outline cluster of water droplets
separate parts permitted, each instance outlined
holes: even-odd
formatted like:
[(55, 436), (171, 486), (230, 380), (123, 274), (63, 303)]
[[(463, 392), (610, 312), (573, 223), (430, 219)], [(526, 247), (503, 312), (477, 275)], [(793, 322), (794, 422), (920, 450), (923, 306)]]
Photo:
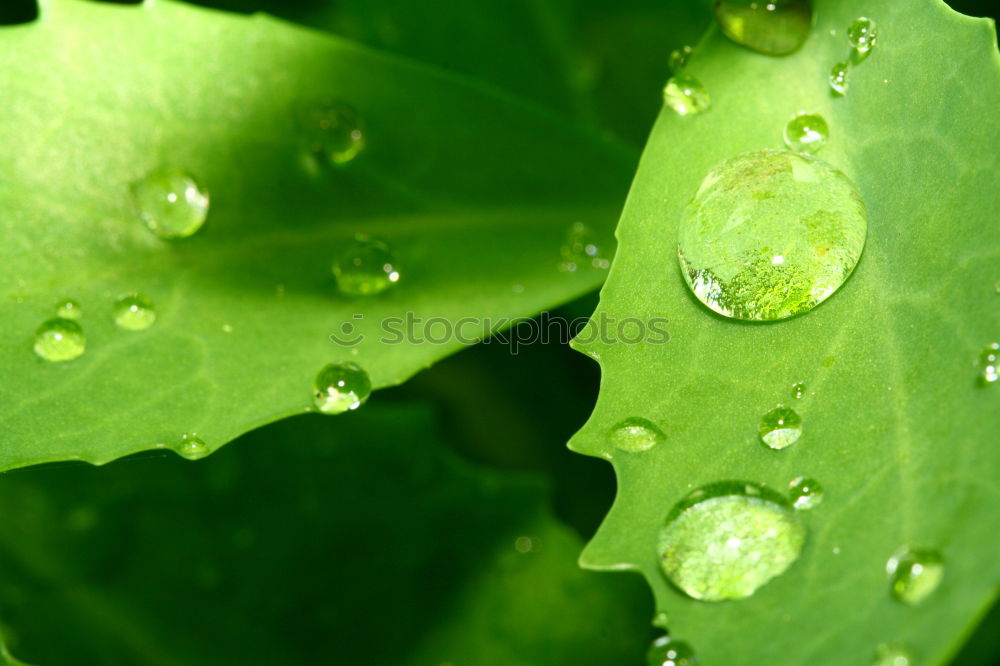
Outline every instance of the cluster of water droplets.
[(664, 87), (663, 94), (664, 103), (676, 113), (682, 116), (694, 115), (707, 111), (711, 106), (711, 98), (705, 86), (695, 77), (684, 70), (694, 50), (689, 46), (685, 45), (671, 52), (668, 59), (671, 75)]
[(585, 267), (601, 269), (607, 269), (610, 265), (610, 254), (602, 244), (594, 230), (583, 222), (578, 221), (571, 224), (566, 233), (564, 241), (560, 248), (561, 260), (559, 267), (560, 271), (573, 272)]
[(846, 59), (835, 63), (831, 69), (829, 80), (830, 88), (838, 95), (845, 95), (848, 90), (848, 80), (849, 72), (853, 66), (860, 63), (869, 56), (876, 43), (877, 35), (877, 26), (872, 19), (865, 17), (859, 17), (852, 22), (847, 31), (847, 36), (851, 49)]

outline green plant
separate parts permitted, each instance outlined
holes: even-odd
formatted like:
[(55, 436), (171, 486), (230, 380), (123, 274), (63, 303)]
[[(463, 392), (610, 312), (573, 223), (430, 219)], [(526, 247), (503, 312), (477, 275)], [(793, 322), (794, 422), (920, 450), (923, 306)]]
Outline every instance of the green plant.
[[(0, 27), (0, 167), (0, 358), (0, 469), (79, 459), (106, 467), (59, 465), (15, 470), (0, 481), (0, 616), (10, 650), (31, 663), (249, 664), (641, 664), (654, 612), (638, 579), (583, 572), (575, 564), (581, 538), (599, 523), (613, 492), (605, 466), (561, 449), (573, 430), (572, 450), (611, 460), (619, 484), (613, 508), (579, 559), (584, 568), (640, 571), (654, 594), (658, 625), (693, 645), (701, 664), (872, 664), (879, 646), (900, 643), (916, 664), (988, 663), (998, 654), (992, 618), (959, 658), (954, 654), (996, 598), (998, 572), (993, 539), (998, 388), (977, 383), (976, 358), (999, 336), (996, 201), (1000, 60), (990, 22), (960, 16), (937, 1), (817, 0), (808, 40), (790, 56), (766, 56), (735, 45), (712, 26), (709, 3), (483, 2), (385, 2), (211, 3), (227, 13), (164, 0), (127, 8), (79, 0), (49, 0), (37, 22)], [(782, 322), (743, 322), (714, 314), (691, 293), (676, 264), (677, 227), (686, 204), (710, 168), (741, 152), (781, 147), (784, 124), (800, 109), (822, 116), (830, 129), (820, 156), (854, 181), (868, 209), (868, 235), (861, 263), (830, 302)], [(820, 480), (824, 502), (790, 518), (788, 570), (739, 601), (709, 602), (662, 573), (663, 523), (689, 490), (735, 480), (779, 490), (802, 475)], [(206, 227), (182, 239), (159, 238), (136, 215), (135, 184), (166, 167), (183, 169), (210, 197)], [(357, 365), (380, 391), (355, 414), (287, 418), (314, 408), (316, 374), (329, 363)], [(600, 395), (589, 419), (594, 371), (582, 356), (523, 338), (517, 322), (551, 308), (580, 321), (595, 308), (586, 295), (603, 284), (599, 305), (574, 346), (601, 363)], [(687, 118), (663, 107), (650, 135), (671, 51), (706, 29), (683, 71), (706, 85), (712, 108)], [(72, 360), (48, 363), (31, 352), (36, 330), (67, 297), (80, 304), (87, 350)], [(943, 556), (943, 582), (912, 607), (893, 598), (884, 566), (907, 545), (930, 567)], [(868, 57), (852, 57), (846, 96), (830, 93), (829, 68), (848, 57), (847, 26), (861, 14), (876, 19), (879, 39)], [(773, 451), (758, 441), (760, 419), (779, 402), (802, 415), (801, 438), (786, 450)], [(115, 298), (134, 292), (150, 297), (155, 319), (115, 325)], [(666, 323), (670, 340), (623, 342), (619, 322)], [(383, 282), (346, 289), (352, 259), (367, 261)], [(612, 229), (637, 161), (611, 268)], [(318, 118), (357, 132), (313, 139)], [(309, 27), (230, 11), (272, 10)], [(443, 441), (480, 465), (473, 469), (441, 449)], [(493, 333), (491, 342), (442, 359)]]

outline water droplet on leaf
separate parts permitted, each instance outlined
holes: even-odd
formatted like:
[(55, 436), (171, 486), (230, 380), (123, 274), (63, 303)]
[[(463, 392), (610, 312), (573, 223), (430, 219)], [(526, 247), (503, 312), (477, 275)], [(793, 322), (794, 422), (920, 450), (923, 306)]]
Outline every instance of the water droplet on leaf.
[(674, 50), (670, 53), (668, 61), (669, 67), (672, 73), (677, 74), (681, 72), (686, 65), (689, 58), (692, 53), (692, 47), (686, 45)]
[(34, 351), (42, 359), (52, 362), (59, 362), (72, 360), (79, 357), (84, 353), (86, 345), (86, 338), (80, 325), (71, 319), (61, 318), (54, 318), (43, 323), (36, 331), (34, 342)]
[(647, 666), (695, 666), (698, 662), (693, 648), (685, 642), (673, 640), (668, 636), (662, 636), (654, 640), (647, 653)]
[(665, 437), (663, 432), (653, 423), (645, 418), (633, 417), (620, 422), (610, 430), (609, 438), (613, 446), (618, 449), (629, 452), (640, 452), (651, 448), (662, 442)]
[(865, 17), (859, 17), (851, 23), (847, 32), (848, 40), (859, 55), (866, 55), (875, 46), (877, 34), (877, 29), (874, 21)]
[(984, 349), (980, 356), (981, 374), (981, 379), (984, 384), (993, 384), (1000, 380), (1000, 343), (992, 343)]
[(365, 127), (361, 117), (354, 108), (344, 102), (326, 102), (311, 106), (300, 113), (300, 122), (307, 148), (311, 153), (321, 156), (335, 164), (344, 164), (354, 159), (365, 147)]
[(805, 393), (806, 387), (805, 382), (798, 382), (792, 385), (792, 394), (793, 398), (797, 399), (801, 399)]
[(848, 87), (848, 82), (849, 62), (838, 62), (832, 67), (829, 78), (829, 85), (833, 91), (840, 95), (846, 94)]
[(711, 105), (709, 93), (696, 77), (683, 73), (671, 77), (667, 82), (663, 92), (665, 104), (679, 115), (694, 115), (707, 111)]
[(812, 20), (812, 12), (809, 0), (718, 0), (714, 7), (715, 17), (723, 33), (736, 43), (767, 55), (785, 55), (797, 50), (808, 36)]
[(886, 570), (889, 576), (892, 595), (898, 600), (910, 605), (919, 604), (932, 594), (940, 584), (944, 571), (944, 561), (939, 551), (928, 549), (915, 549), (905, 548), (889, 559), (886, 565)]
[(139, 293), (132, 293), (120, 297), (114, 304), (113, 315), (115, 322), (119, 328), (132, 331), (144, 330), (152, 326), (156, 319), (156, 312), (152, 300), (146, 295)]
[(805, 530), (784, 497), (769, 489), (742, 482), (722, 482), (694, 490), (673, 509), (659, 535), (658, 553), (662, 570), (673, 584), (693, 598), (709, 601), (747, 598), (766, 583), (784, 572), (799, 557), (805, 538)]
[(784, 142), (790, 149), (802, 152), (815, 153), (825, 144), (829, 136), (829, 131), (826, 121), (819, 115), (800, 112), (787, 122), (784, 132)]
[(371, 393), (372, 387), (368, 373), (355, 363), (343, 362), (326, 365), (315, 378), (314, 389), (314, 404), (319, 411), (326, 414), (336, 414), (355, 409), (365, 402)]
[(685, 209), (679, 228), (678, 253), (684, 279), (701, 302), (719, 314), (743, 320), (777, 320), (807, 312), (830, 296), (845, 282), (861, 256), (867, 231), (866, 209), (854, 184), (842, 173), (814, 156), (789, 151), (767, 150), (737, 155), (712, 168)]
[(566, 238), (560, 250), (563, 261), (560, 265), (560, 270), (572, 272), (581, 267), (589, 266), (601, 269), (607, 269), (610, 264), (610, 260), (606, 252), (600, 246), (595, 233), (590, 227), (580, 221), (572, 224), (567, 232)]
[(821, 484), (814, 479), (806, 477), (799, 477), (789, 482), (789, 498), (794, 508), (798, 510), (808, 510), (816, 507), (821, 503), (824, 495), (824, 490)]
[(72, 299), (64, 299), (59, 301), (56, 308), (56, 313), (57, 317), (65, 319), (78, 320), (82, 318), (82, 309), (79, 303)]
[(178, 454), (189, 460), (197, 460), (203, 458), (212, 452), (203, 440), (192, 434), (185, 434), (175, 449)]
[(139, 216), (156, 235), (165, 239), (173, 239), (191, 236), (201, 228), (207, 216), (209, 207), (209, 196), (186, 171), (175, 167), (166, 167), (152, 172), (143, 179), (133, 184), (131, 190)]
[(904, 647), (897, 643), (879, 645), (876, 649), (873, 662), (873, 666), (914, 666), (915, 662), (911, 653)]
[(339, 292), (349, 296), (367, 296), (381, 293), (396, 284), (400, 278), (398, 263), (394, 253), (386, 243), (363, 235), (358, 235), (333, 263), (332, 271), (336, 279)]
[(762, 417), (759, 432), (761, 441), (770, 448), (778, 450), (786, 448), (796, 442), (802, 434), (802, 419), (794, 410), (780, 405)]

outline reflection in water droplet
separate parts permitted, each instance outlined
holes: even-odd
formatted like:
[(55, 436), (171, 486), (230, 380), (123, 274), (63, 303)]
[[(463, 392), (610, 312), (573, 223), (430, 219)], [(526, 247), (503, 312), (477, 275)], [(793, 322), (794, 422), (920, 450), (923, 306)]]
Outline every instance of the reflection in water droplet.
[(60, 362), (76, 359), (84, 353), (86, 345), (86, 338), (80, 325), (74, 320), (63, 318), (54, 318), (43, 323), (36, 331), (34, 342), (34, 351), (42, 359), (52, 362)]
[(321, 412), (327, 414), (336, 414), (355, 409), (365, 402), (371, 394), (372, 386), (368, 373), (354, 362), (342, 362), (327, 365), (319, 372), (314, 383), (314, 405)]
[(814, 156), (789, 151), (767, 150), (737, 155), (711, 169), (684, 211), (678, 234), (678, 253), (683, 276), (700, 301), (719, 314), (743, 320), (777, 320), (807, 312), (830, 296), (845, 282), (862, 254), (867, 230), (866, 209), (854, 184), (842, 173)]
[(75, 320), (80, 320), (82, 316), (82, 309), (79, 303), (72, 299), (67, 298), (58, 302), (56, 308), (56, 314), (59, 318)]
[(350, 296), (367, 296), (381, 293), (399, 282), (400, 276), (398, 262), (393, 251), (385, 242), (359, 234), (334, 262), (332, 268), (340, 293)]
[(690, 56), (692, 53), (692, 47), (686, 45), (674, 50), (670, 53), (668, 61), (669, 67), (672, 73), (677, 74), (681, 72), (686, 65)]
[(799, 477), (789, 482), (789, 498), (794, 508), (798, 510), (808, 510), (816, 507), (821, 503), (824, 495), (824, 490), (821, 484), (814, 479), (806, 477)]
[(716, 19), (723, 33), (734, 42), (767, 55), (785, 55), (798, 49), (809, 35), (812, 19), (812, 12), (809, 0), (717, 0), (714, 7)]
[(698, 79), (693, 76), (683, 73), (671, 77), (667, 82), (663, 92), (665, 104), (678, 114), (683, 116), (699, 114), (708, 110), (711, 105), (710, 97), (708, 92)]
[(200, 188), (194, 178), (184, 170), (174, 167), (165, 167), (152, 172), (143, 179), (132, 184), (131, 189), (138, 215), (156, 235), (165, 239), (189, 237), (198, 231), (204, 223), (209, 209), (209, 195)]
[(915, 662), (911, 653), (904, 647), (901, 644), (895, 643), (879, 645), (876, 649), (872, 666), (914, 666)]
[(178, 454), (189, 460), (197, 460), (203, 458), (212, 452), (203, 440), (192, 434), (185, 434), (175, 449)]
[(983, 384), (993, 384), (1000, 380), (1000, 343), (992, 343), (984, 349), (980, 356), (981, 373), (980, 378)]
[(840, 95), (846, 94), (848, 87), (848, 82), (849, 62), (838, 62), (832, 67), (829, 78), (829, 85), (834, 92)]
[(579, 268), (588, 266), (600, 269), (607, 269), (611, 263), (608, 253), (601, 247), (593, 230), (583, 222), (576, 222), (570, 226), (563, 244), (560, 249), (562, 261), (559, 267), (562, 271), (573, 272)]
[(787, 122), (784, 132), (784, 142), (790, 149), (802, 152), (815, 153), (825, 144), (829, 136), (828, 126), (824, 118), (818, 115), (800, 112)]
[(792, 394), (793, 398), (797, 399), (801, 399), (805, 393), (806, 387), (805, 382), (798, 382), (792, 385)]
[(299, 120), (305, 143), (308, 151), (324, 158), (335, 164), (343, 164), (352, 160), (361, 152), (365, 145), (365, 127), (361, 117), (354, 108), (344, 102), (326, 102), (313, 105), (300, 112)]
[(119, 328), (134, 331), (143, 330), (152, 326), (156, 319), (156, 313), (153, 301), (147, 296), (138, 292), (121, 296), (114, 304), (113, 315), (115, 322)]
[(659, 535), (658, 550), (662, 570), (673, 584), (693, 598), (709, 601), (745, 598), (788, 568), (798, 557), (805, 539), (805, 531), (786, 500), (778, 493), (756, 485), (733, 481), (713, 484), (693, 491), (673, 509)]
[(772, 449), (780, 450), (792, 445), (798, 440), (802, 433), (802, 424), (801, 417), (793, 410), (780, 405), (763, 416), (760, 424), (759, 433), (761, 441)]
[(938, 551), (930, 549), (915, 549), (905, 548), (887, 561), (886, 570), (890, 578), (891, 592), (896, 599), (910, 605), (919, 604), (932, 594), (940, 584), (944, 571), (944, 559)]
[(630, 452), (640, 452), (651, 448), (663, 441), (664, 433), (653, 423), (646, 419), (638, 417), (632, 417), (621, 422), (612, 428), (609, 434), (609, 438), (612, 445), (619, 450)]
[(851, 23), (847, 32), (848, 40), (853, 48), (861, 55), (865, 55), (875, 46), (877, 34), (877, 29), (874, 21), (865, 17), (860, 17)]
[(668, 636), (662, 636), (653, 641), (647, 653), (647, 666), (695, 666), (698, 662), (693, 648), (685, 642), (673, 640)]

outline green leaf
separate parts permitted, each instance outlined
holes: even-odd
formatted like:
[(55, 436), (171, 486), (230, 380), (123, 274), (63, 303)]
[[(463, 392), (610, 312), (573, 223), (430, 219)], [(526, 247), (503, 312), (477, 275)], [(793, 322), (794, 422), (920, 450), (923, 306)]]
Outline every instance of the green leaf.
[(552, 517), (545, 503), (546, 488), (534, 477), (474, 468), (446, 452), (427, 408), (375, 405), (338, 420), (306, 415), (263, 428), (197, 465), (151, 453), (97, 468), (80, 465), (45, 466), (9, 474), (0, 487), (0, 508), (7, 517), (0, 526), (0, 608), (10, 625), (18, 654), (37, 664), (335, 664), (406, 665), (454, 663), (565, 666), (587, 663), (637, 663), (641, 658), (648, 610), (639, 581), (613, 580), (577, 568), (580, 540)]
[[(633, 163), (628, 151), (584, 132), (547, 112), (481, 85), (265, 17), (243, 18), (167, 2), (127, 7), (69, 0), (53, 0), (38, 23), (0, 29), (0, 96), (9, 101), (0, 120), (0, 235), (0, 368), (1, 469), (74, 457), (98, 464), (152, 446), (175, 446), (183, 433), (194, 432), (214, 449), (253, 427), (310, 408), (313, 377), (326, 362), (348, 359), (365, 367), (377, 387), (397, 383), (464, 344), (444, 335), (461, 318), (477, 318), (461, 330), (469, 342), (508, 318), (529, 315), (598, 286), (604, 271), (557, 272), (561, 245), (572, 222), (582, 219), (610, 244), (610, 222)], [(156, 239), (138, 220), (129, 198), (129, 184), (162, 165), (175, 165), (194, 173), (213, 198), (207, 223), (194, 237), (169, 243)], [(332, 97), (350, 102), (366, 119), (368, 148), (349, 164), (323, 169), (304, 161), (296, 114), (303, 106)], [(398, 253), (402, 275), (399, 286), (367, 301), (337, 295), (329, 264), (358, 231), (384, 238)], [(81, 303), (88, 351), (75, 361), (50, 365), (31, 353), (33, 333), (66, 296)], [(144, 292), (157, 304), (158, 322), (146, 332), (119, 331), (110, 317), (114, 297), (127, 292)], [(424, 320), (413, 328), (420, 341), (382, 344), (384, 320), (409, 314)], [(349, 325), (366, 339), (351, 350), (330, 340)]]
[[(607, 519), (581, 559), (588, 568), (639, 570), (649, 582), (674, 636), (692, 642), (706, 664), (867, 664), (878, 644), (897, 640), (911, 647), (921, 665), (945, 662), (996, 594), (1000, 565), (995, 548), (1000, 387), (979, 385), (976, 360), (986, 345), (1000, 338), (1000, 235), (996, 191), (1000, 146), (995, 119), (1000, 103), (1000, 70), (992, 22), (959, 16), (939, 2), (816, 1), (814, 31), (800, 52), (776, 59), (740, 48), (712, 29), (697, 49), (688, 70), (706, 85), (714, 107), (702, 115), (680, 117), (664, 109), (647, 146), (618, 231), (619, 249), (590, 330), (602, 319), (668, 317), (671, 341), (638, 346), (604, 340), (578, 346), (601, 361), (601, 397), (589, 422), (570, 444), (579, 452), (612, 459), (620, 492)], [(690, 293), (677, 266), (676, 241), (681, 211), (711, 167), (743, 151), (781, 147), (783, 126), (799, 109), (819, 113), (830, 123), (830, 141), (818, 155), (854, 179), (870, 212), (867, 246), (855, 273), (833, 297), (803, 316), (775, 323), (753, 324), (716, 316)], [(818, 479), (827, 490), (824, 503), (801, 517), (809, 530), (803, 554), (787, 571), (745, 600), (710, 604), (690, 599), (667, 582), (657, 559), (657, 536), (670, 510), (693, 488), (731, 479), (763, 483), (781, 492), (800, 474)], [(939, 549), (945, 557), (944, 582), (924, 604), (909, 608), (891, 598), (885, 563), (903, 545)], [(826, 85), (831, 66), (849, 55), (845, 28), (861, 14), (878, 22), (878, 44), (866, 60), (852, 66), (847, 96), (835, 97)], [(758, 441), (759, 419), (778, 403), (790, 404), (802, 417), (803, 435), (796, 445), (778, 452)], [(665, 441), (644, 453), (613, 451), (606, 433), (630, 416), (650, 419), (665, 432)], [(791, 397), (794, 382), (806, 382), (804, 398)]]

